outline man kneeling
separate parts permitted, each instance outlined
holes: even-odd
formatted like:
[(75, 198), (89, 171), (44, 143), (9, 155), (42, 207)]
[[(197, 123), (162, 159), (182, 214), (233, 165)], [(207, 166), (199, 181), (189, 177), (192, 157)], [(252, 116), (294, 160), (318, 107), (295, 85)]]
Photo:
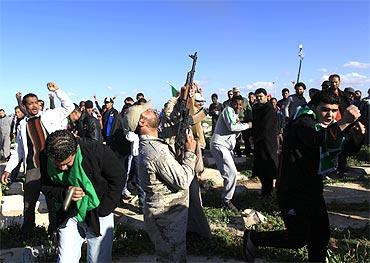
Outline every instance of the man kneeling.
[[(81, 247), (84, 241), (87, 240), (87, 262), (110, 262), (112, 258), (112, 248), (114, 221), (112, 212), (116, 207), (120, 199), (124, 180), (121, 174), (125, 174), (122, 167), (111, 150), (104, 145), (90, 140), (76, 139), (72, 133), (66, 130), (59, 130), (49, 135), (46, 141), (45, 152), (40, 155), (41, 169), (42, 191), (44, 195), (55, 200), (55, 211), (57, 219), (58, 233), (58, 262), (79, 262), (81, 255)], [(72, 204), (68, 207), (63, 203), (69, 191), (72, 191)]]

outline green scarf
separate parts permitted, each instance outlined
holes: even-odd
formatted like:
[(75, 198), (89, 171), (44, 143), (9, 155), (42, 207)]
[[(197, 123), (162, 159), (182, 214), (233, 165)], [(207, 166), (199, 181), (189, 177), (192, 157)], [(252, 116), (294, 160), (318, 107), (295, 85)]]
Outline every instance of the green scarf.
[(70, 186), (70, 185), (82, 188), (86, 194), (83, 198), (76, 202), (76, 206), (78, 211), (76, 217), (79, 222), (85, 221), (84, 220), (87, 212), (99, 206), (100, 202), (99, 199), (91, 182), (87, 176), (82, 166), (82, 160), (83, 158), (80, 147), (78, 147), (76, 153), (74, 160), (73, 166), (67, 171), (62, 171), (56, 167), (54, 165), (50, 159), (48, 159), (47, 168), (48, 173), (51, 179), (54, 183), (61, 184), (66, 186)]
[[(339, 136), (334, 140), (328, 138), (330, 138), (327, 132), (325, 134), (324, 145), (320, 146), (320, 161), (318, 173), (320, 175), (324, 175), (330, 172), (335, 171), (336, 167), (335, 166), (335, 161), (343, 146), (345, 140), (345, 136)], [(303, 107), (299, 108), (294, 118), (295, 119), (303, 115), (308, 115), (312, 117), (317, 122), (317, 116), (315, 112), (308, 106)], [(314, 127), (316, 131), (319, 131), (326, 128), (320, 123), (316, 122)]]

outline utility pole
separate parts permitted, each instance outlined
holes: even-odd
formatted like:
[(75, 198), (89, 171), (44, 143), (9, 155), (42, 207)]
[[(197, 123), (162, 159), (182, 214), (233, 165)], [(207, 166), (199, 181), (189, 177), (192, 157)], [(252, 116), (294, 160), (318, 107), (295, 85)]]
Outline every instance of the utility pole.
[(299, 46), (299, 50), (298, 55), (300, 60), (299, 64), (299, 68), (298, 72), (297, 81), (296, 83), (300, 82), (299, 81), (301, 69), (302, 62), (304, 57), (303, 48), (303, 44), (300, 44)]

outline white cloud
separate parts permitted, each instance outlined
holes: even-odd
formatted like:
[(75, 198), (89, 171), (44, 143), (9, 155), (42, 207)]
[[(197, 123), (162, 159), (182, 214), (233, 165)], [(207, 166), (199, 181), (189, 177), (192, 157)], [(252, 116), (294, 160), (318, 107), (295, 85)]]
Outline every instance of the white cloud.
[(320, 68), (319, 71), (323, 73), (329, 72), (328, 71), (328, 69), (324, 68)]
[(350, 61), (346, 63), (342, 66), (344, 67), (348, 67), (360, 69), (365, 69), (370, 68), (370, 63), (363, 63), (356, 61)]
[(125, 91), (120, 91), (120, 93), (119, 91), (120, 95), (126, 95), (128, 93)]
[(341, 82), (346, 86), (352, 86), (357, 87), (355, 86), (362, 87), (370, 84), (370, 77), (362, 75), (358, 73), (354, 72), (350, 73), (349, 73), (342, 75), (341, 76)]
[(108, 91), (109, 90), (112, 90), (112, 87), (111, 86), (107, 86)]
[[(273, 90), (274, 88), (274, 82), (267, 82), (260, 81), (256, 82), (249, 84), (246, 85), (246, 90), (253, 91), (254, 91), (258, 88), (263, 88), (267, 90)], [(245, 88), (241, 88), (242, 90), (244, 89), (245, 91)]]

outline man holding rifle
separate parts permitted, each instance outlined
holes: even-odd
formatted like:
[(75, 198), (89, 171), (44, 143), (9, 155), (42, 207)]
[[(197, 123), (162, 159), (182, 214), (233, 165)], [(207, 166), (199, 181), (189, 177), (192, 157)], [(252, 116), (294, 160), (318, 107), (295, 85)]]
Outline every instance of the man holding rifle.
[(175, 159), (175, 155), (173, 151), (166, 142), (158, 137), (159, 116), (156, 112), (142, 104), (140, 108), (134, 106), (126, 113), (131, 122), (135, 121), (135, 123), (131, 128), (140, 134), (139, 161), (139, 173), (142, 186), (145, 192), (144, 219), (147, 233), (155, 246), (157, 261), (162, 262), (186, 262), (186, 237), (188, 217), (189, 197), (189, 187), (195, 175), (194, 170), (196, 159), (195, 151), (196, 147), (196, 143), (192, 135), (187, 134), (184, 149), (185, 150), (182, 161), (182, 165)]

